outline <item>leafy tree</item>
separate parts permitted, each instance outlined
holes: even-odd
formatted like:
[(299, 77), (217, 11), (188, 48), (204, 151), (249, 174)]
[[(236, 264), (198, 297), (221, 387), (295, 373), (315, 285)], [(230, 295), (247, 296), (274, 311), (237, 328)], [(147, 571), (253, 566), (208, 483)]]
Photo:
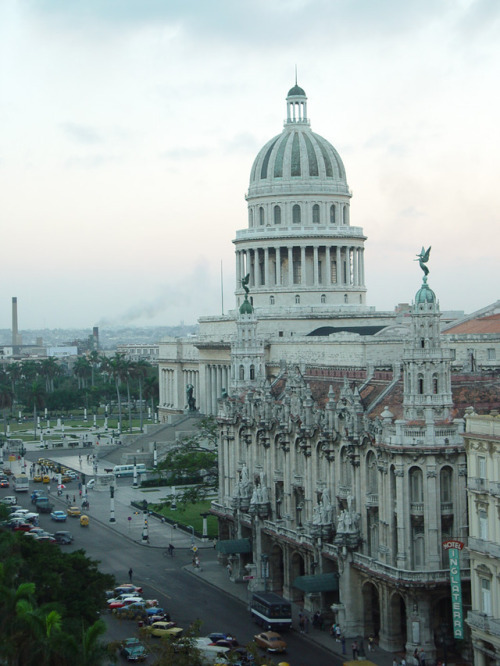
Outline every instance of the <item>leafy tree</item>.
[(200, 420), (198, 427), (193, 435), (183, 438), (177, 447), (170, 450), (163, 461), (158, 464), (158, 470), (167, 472), (172, 477), (172, 481), (179, 483), (195, 483), (179, 499), (180, 504), (193, 503), (204, 499), (207, 493), (214, 490), (218, 487), (217, 424), (213, 417), (207, 417)]

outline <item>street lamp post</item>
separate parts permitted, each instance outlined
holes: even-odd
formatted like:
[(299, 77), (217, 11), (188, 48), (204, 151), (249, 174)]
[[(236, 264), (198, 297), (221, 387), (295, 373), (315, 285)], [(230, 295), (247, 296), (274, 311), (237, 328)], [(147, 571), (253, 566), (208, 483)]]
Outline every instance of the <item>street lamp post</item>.
[(113, 523), (116, 522), (115, 515), (115, 510), (114, 497), (115, 489), (114, 484), (110, 484), (110, 517), (109, 522)]
[(263, 553), (262, 555), (261, 553), (261, 575), (264, 581), (264, 591), (267, 592), (267, 583), (269, 571), (269, 558), (267, 554)]
[(138, 488), (138, 484), (137, 467), (137, 463), (136, 458), (134, 455), (133, 472), (133, 488)]
[(153, 452), (154, 456), (153, 465), (155, 469), (157, 466), (157, 445), (155, 440), (154, 444), (154, 448)]
[(203, 520), (202, 537), (205, 541), (208, 537), (207, 519), (210, 514), (207, 512), (205, 512), (200, 514)]

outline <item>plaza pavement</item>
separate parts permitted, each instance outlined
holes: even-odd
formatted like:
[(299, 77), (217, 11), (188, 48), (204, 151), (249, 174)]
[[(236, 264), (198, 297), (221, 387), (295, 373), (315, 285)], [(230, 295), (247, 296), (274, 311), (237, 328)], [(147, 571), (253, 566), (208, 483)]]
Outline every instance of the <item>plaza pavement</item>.
[[(90, 519), (90, 525), (94, 521), (101, 523), (122, 536), (137, 543), (146, 548), (157, 548), (165, 551), (171, 542), (174, 546), (174, 557), (182, 557), (186, 562), (184, 569), (195, 577), (201, 579), (207, 584), (217, 588), (229, 596), (248, 606), (249, 594), (245, 583), (235, 583), (230, 580), (225, 567), (218, 562), (212, 541), (204, 541), (170, 525), (151, 515), (134, 508), (131, 503), (145, 500), (152, 503), (168, 496), (172, 491), (168, 486), (157, 489), (132, 488), (133, 478), (127, 478), (131, 484), (117, 486), (114, 499), (114, 514), (115, 522), (110, 522), (111, 512), (111, 499), (109, 490), (92, 490), (88, 492), (90, 508), (86, 511)], [(63, 450), (45, 451), (27, 454), (26, 462), (28, 466), (39, 457), (46, 457), (59, 462), (69, 468), (87, 475), (87, 480), (94, 477), (92, 461), (87, 462), (88, 449), (75, 449), (70, 452)], [(336, 642), (327, 629), (323, 631), (314, 628), (310, 622), (309, 633), (303, 635), (304, 640), (316, 643), (339, 657), (349, 661), (351, 657), (351, 643), (356, 638), (361, 646), (361, 637), (351, 637), (345, 641), (347, 655), (343, 656), (340, 642)], [(377, 648), (373, 653), (368, 652), (367, 641), (363, 641), (366, 657), (379, 666), (393, 666), (395, 658), (398, 665), (403, 655), (390, 653)], [(74, 496), (78, 507), (81, 503), (77, 484), (72, 482), (63, 493), (62, 497), (57, 497), (55, 484), (51, 483), (51, 495), (55, 504), (67, 505), (66, 498), (67, 493), (71, 504)], [(297, 604), (292, 604), (293, 629), (298, 631), (298, 616), (303, 608)], [(105, 468), (113, 467), (115, 463), (103, 457), (98, 460), (98, 473), (103, 473)], [(197, 553), (201, 562), (200, 570), (192, 566), (193, 546), (197, 547)], [(10, 463), (14, 473), (20, 469), (20, 463), (16, 462)], [(146, 519), (148, 542), (145, 538), (144, 530)]]

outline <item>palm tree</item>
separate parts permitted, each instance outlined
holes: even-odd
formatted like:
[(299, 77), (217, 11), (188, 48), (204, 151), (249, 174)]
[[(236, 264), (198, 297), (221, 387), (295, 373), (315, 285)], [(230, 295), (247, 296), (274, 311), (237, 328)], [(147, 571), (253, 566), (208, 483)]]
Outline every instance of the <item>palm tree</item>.
[(110, 659), (106, 645), (99, 641), (100, 637), (106, 633), (107, 629), (105, 622), (102, 620), (98, 620), (84, 631), (82, 628), (82, 639), (80, 648), (76, 658), (76, 666), (97, 666), (102, 663), (106, 658)]
[(122, 421), (121, 398), (119, 387), (121, 382), (125, 375), (124, 355), (116, 352), (112, 358), (106, 358), (107, 367), (106, 370), (114, 380), (117, 394), (118, 408), (118, 423), (119, 435), (122, 431)]
[(86, 388), (87, 383), (87, 379), (91, 373), (91, 365), (88, 360), (84, 356), (78, 357), (73, 366), (73, 374), (77, 377), (78, 385), (78, 389)]
[(151, 409), (153, 415), (155, 411), (154, 403), (156, 398), (157, 399), (159, 395), (159, 381), (157, 375), (150, 375), (144, 379), (144, 393), (145, 399), (151, 401)]
[(11, 384), (13, 399), (13, 405), (16, 401), (17, 395), (16, 390), (17, 386), (17, 382), (21, 379), (22, 375), (22, 367), (20, 363), (16, 362), (11, 362), (8, 366), (6, 372), (10, 380)]
[(34, 439), (36, 439), (37, 419), (37, 409), (43, 408), (45, 404), (45, 390), (42, 384), (38, 381), (33, 381), (30, 385), (27, 390), (27, 395), (29, 402), (33, 401), (34, 434)]
[(88, 354), (88, 359), (91, 365), (91, 386), (93, 387), (95, 383), (94, 378), (95, 380), (95, 371), (98, 366), (100, 361), (100, 357), (98, 352), (95, 349)]
[(56, 358), (51, 356), (43, 360), (40, 365), (40, 374), (45, 377), (46, 387), (47, 393), (52, 393), (54, 390), (54, 378), (61, 374), (61, 368), (56, 359)]
[(150, 370), (152, 367), (150, 363), (144, 359), (140, 359), (132, 364), (132, 376), (138, 379), (139, 387), (139, 398), (140, 420), (140, 432), (143, 433), (143, 384), (148, 375)]

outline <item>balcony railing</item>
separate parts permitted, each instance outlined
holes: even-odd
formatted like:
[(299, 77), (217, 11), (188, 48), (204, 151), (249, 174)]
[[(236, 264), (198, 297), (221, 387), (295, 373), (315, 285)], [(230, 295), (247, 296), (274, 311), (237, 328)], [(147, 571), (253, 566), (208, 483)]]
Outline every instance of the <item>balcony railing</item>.
[(468, 546), (470, 550), (476, 551), (485, 555), (496, 558), (500, 558), (500, 544), (490, 541), (470, 536), (468, 539)]
[(466, 618), (467, 624), (473, 629), (477, 629), (500, 638), (500, 620), (477, 611), (469, 611)]
[(422, 502), (411, 502), (410, 506), (410, 510), (411, 514), (416, 515), (424, 515), (424, 503)]
[[(400, 569), (390, 566), (359, 553), (353, 553), (353, 563), (375, 575), (379, 575), (404, 585), (417, 586), (435, 583), (450, 583), (450, 578), (449, 570), (445, 569), (431, 570), (416, 570), (418, 571)], [(461, 576), (462, 580), (468, 580), (470, 577), (470, 569), (461, 566)]]
[(478, 477), (468, 477), (467, 482), (467, 486), (469, 490), (487, 493), (489, 489), (489, 484), (487, 479)]
[(379, 497), (378, 493), (367, 493), (366, 496), (366, 506), (372, 507), (374, 506), (378, 506), (379, 502)]

